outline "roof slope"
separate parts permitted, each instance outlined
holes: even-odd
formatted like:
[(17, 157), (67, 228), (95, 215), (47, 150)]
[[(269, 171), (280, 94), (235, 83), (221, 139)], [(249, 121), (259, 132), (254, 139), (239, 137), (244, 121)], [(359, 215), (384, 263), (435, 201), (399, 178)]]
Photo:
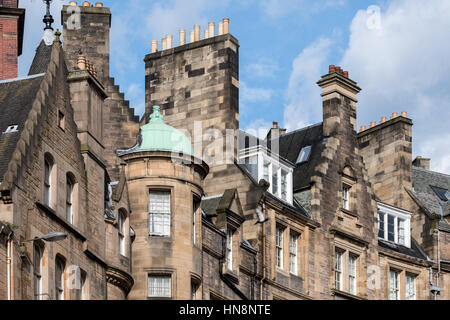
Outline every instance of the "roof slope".
[(36, 50), (36, 53), (29, 71), (28, 75), (34, 75), (38, 74), (45, 73), (47, 69), (50, 62), (52, 49), (52, 45), (48, 46), (45, 44), (44, 40), (42, 40)]
[(420, 201), (426, 209), (430, 212), (435, 214), (440, 215), (441, 213), (440, 203), (442, 203), (443, 211), (443, 215), (446, 216), (450, 215), (450, 208), (448, 204), (447, 205), (443, 203), (435, 192), (431, 187), (436, 187), (448, 190), (450, 190), (450, 175), (435, 172), (416, 167), (413, 167), (412, 171), (413, 181), (413, 193)]
[[(0, 182), (2, 181), (10, 160), (15, 149), (26, 120), (42, 81), (44, 75), (29, 77), (22, 80), (18, 79), (0, 82)], [(18, 125), (18, 132), (8, 133), (4, 133), (7, 128), (13, 125)]]
[[(323, 125), (321, 123), (315, 125), (291, 132), (281, 136), (279, 149), (280, 151), (280, 156), (288, 160), (296, 165), (294, 170), (293, 179), (293, 188), (295, 192), (302, 188), (309, 187), (311, 178), (314, 173), (314, 169), (320, 161), (323, 148), (323, 143), (324, 139), (323, 134)], [(312, 146), (311, 153), (308, 161), (298, 164), (296, 164), (297, 159), (302, 148), (307, 146)]]
[(416, 258), (424, 260), (428, 260), (428, 258), (424, 251), (420, 246), (415, 239), (411, 237), (411, 248), (404, 246), (391, 242), (380, 239), (378, 239), (378, 245), (383, 248), (394, 251), (395, 252), (406, 255)]

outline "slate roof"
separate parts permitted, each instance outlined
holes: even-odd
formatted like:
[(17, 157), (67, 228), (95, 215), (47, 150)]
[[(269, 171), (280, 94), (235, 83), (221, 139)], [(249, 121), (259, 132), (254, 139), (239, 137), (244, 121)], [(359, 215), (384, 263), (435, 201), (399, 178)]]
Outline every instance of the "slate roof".
[(223, 194), (219, 194), (211, 197), (204, 198), (201, 202), (201, 206), (202, 210), (208, 217), (217, 215), (216, 210), (223, 197)]
[[(28, 116), (44, 75), (42, 74), (36, 76), (20, 79), (0, 81), (0, 182), (2, 181), (15, 148)], [(18, 125), (18, 132), (5, 134), (6, 129), (13, 125)]]
[(436, 187), (448, 190), (450, 190), (450, 175), (435, 172), (416, 167), (413, 167), (412, 171), (413, 181), (413, 188), (412, 193), (420, 202), (428, 212), (440, 215), (441, 213), (440, 202), (442, 205), (443, 216), (445, 217), (450, 215), (450, 205), (440, 200), (440, 199), (432, 187)]
[[(324, 143), (323, 130), (323, 125), (321, 123), (301, 129), (285, 134), (280, 137), (280, 156), (288, 160), (296, 165), (294, 170), (293, 179), (293, 185), (294, 193), (299, 190), (310, 186), (310, 180), (315, 168), (320, 161)], [(307, 146), (312, 146), (311, 153), (308, 161), (298, 164), (296, 164), (297, 159), (302, 148)]]
[(28, 75), (34, 75), (44, 73), (46, 72), (51, 58), (52, 45), (48, 46), (45, 44), (44, 40), (42, 40), (36, 50), (36, 53), (29, 71)]
[(399, 253), (407, 255), (416, 258), (424, 260), (429, 260), (427, 256), (423, 250), (414, 238), (411, 237), (411, 248), (391, 242), (386, 241), (381, 239), (378, 240), (378, 245), (383, 248)]

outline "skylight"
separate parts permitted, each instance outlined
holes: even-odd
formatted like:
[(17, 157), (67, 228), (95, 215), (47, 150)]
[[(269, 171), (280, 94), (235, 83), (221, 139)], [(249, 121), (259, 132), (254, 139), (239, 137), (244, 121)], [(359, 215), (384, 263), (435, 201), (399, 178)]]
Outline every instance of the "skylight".
[(449, 201), (450, 201), (450, 192), (446, 189), (441, 188), (432, 186), (431, 187), (433, 190), (441, 200), (446, 202)]
[(296, 162), (297, 164), (308, 161), (309, 159), (312, 147), (313, 146), (306, 146), (302, 148), (299, 154), (298, 158)]

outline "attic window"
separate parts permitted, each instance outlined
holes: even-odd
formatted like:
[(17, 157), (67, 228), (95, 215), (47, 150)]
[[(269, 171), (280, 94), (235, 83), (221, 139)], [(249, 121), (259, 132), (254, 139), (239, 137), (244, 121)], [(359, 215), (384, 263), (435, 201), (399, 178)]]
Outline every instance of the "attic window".
[(297, 164), (301, 163), (306, 162), (308, 161), (311, 153), (312, 146), (306, 146), (302, 148), (300, 152), (297, 160), (296, 163)]
[(18, 132), (18, 125), (13, 125), (9, 126), (5, 131), (4, 134), (6, 134)]
[(441, 188), (437, 187), (430, 186), (440, 199), (441, 200), (445, 202), (450, 201), (450, 192), (446, 189)]

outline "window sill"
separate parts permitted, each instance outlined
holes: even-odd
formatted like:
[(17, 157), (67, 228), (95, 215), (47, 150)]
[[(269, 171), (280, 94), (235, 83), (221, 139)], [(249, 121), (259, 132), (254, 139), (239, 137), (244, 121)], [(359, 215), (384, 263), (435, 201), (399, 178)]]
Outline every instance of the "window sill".
[(366, 300), (365, 298), (346, 292), (336, 289), (332, 289), (332, 295), (334, 295), (344, 297), (353, 300)]
[(353, 217), (357, 218), (358, 216), (359, 215), (355, 212), (342, 208), (341, 207), (341, 211), (346, 214)]

